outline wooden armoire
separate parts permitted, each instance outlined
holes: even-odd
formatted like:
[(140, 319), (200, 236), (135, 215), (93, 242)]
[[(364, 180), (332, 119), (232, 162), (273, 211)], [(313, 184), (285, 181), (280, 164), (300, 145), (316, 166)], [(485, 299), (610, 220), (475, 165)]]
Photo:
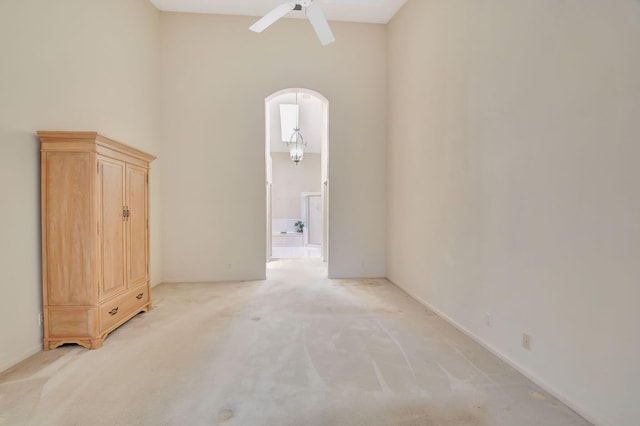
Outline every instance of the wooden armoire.
[(149, 193), (148, 185), (149, 166), (155, 157), (93, 132), (38, 131), (41, 144), (42, 270), (43, 284), (44, 346), (46, 351), (67, 343), (75, 343), (91, 349), (99, 348), (108, 334), (140, 312), (151, 309), (149, 266)]

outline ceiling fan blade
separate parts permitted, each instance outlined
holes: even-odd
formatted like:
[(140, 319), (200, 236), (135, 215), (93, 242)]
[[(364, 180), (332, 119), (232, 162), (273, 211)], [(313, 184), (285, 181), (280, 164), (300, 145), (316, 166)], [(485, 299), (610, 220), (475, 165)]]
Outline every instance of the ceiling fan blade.
[(296, 4), (292, 2), (287, 2), (275, 8), (260, 19), (250, 27), (250, 30), (259, 33), (263, 31), (275, 22), (283, 17), (295, 8)]
[(322, 45), (327, 45), (335, 41), (335, 38), (323, 12), (322, 12), (321, 8), (314, 4), (312, 4), (306, 8), (307, 16), (317, 35)]

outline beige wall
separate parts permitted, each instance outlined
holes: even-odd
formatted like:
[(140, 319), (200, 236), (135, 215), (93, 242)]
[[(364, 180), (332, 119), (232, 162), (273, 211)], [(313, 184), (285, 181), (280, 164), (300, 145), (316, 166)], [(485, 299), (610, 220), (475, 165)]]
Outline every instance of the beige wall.
[[(388, 247), (388, 277), (415, 295), (599, 424), (636, 425), (640, 416), (636, 387), (640, 380), (640, 311), (637, 306), (640, 295), (640, 194), (637, 187), (640, 180), (640, 3), (629, 0), (518, 1), (492, 0), (480, 2), (410, 0), (389, 25)], [(532, 335), (531, 352), (520, 347), (522, 332)], [(493, 329), (483, 324), (486, 312), (493, 313)]]
[[(57, 0), (2, 0), (0, 6), (0, 183), (3, 200), (0, 212), (0, 343), (0, 371), (41, 348), (42, 331), (37, 320), (41, 307), (41, 293), (39, 145), (35, 134), (37, 130), (96, 130), (108, 136), (158, 155), (158, 111), (159, 12), (146, 0)], [(152, 166), (152, 220), (159, 220), (159, 162)], [(152, 222), (153, 282), (159, 282), (159, 226)]]
[(305, 153), (303, 160), (298, 166), (291, 161), (288, 153), (272, 153), (273, 169), (273, 179), (272, 198), (273, 202), (272, 215), (273, 219), (299, 219), (303, 220), (301, 209), (301, 194), (304, 192), (314, 192), (319, 193), (321, 190), (321, 161), (320, 154)]
[(381, 25), (331, 23), (339, 42), (326, 47), (320, 46), (308, 21), (284, 19), (260, 35), (247, 30), (256, 18), (190, 14), (162, 13), (162, 158), (168, 159), (163, 174), (163, 276), (166, 281), (193, 281), (257, 279), (265, 276), (266, 240), (265, 175), (265, 98), (279, 90), (294, 87), (315, 90), (329, 99), (329, 156), (330, 212), (329, 271), (331, 276), (383, 276), (385, 272), (385, 226), (386, 58), (386, 27)]

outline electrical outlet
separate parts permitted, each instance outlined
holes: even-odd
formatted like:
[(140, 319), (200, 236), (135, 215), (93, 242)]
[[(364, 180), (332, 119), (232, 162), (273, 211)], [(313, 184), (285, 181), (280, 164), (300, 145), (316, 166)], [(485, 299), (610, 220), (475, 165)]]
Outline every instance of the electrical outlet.
[(39, 313), (38, 316), (38, 325), (41, 326), (43, 325), (43, 313)]
[(487, 327), (492, 328), (493, 326), (493, 317), (491, 313), (486, 313), (485, 316), (485, 323)]
[(528, 334), (524, 333), (522, 335), (522, 346), (527, 350), (531, 350), (531, 338)]

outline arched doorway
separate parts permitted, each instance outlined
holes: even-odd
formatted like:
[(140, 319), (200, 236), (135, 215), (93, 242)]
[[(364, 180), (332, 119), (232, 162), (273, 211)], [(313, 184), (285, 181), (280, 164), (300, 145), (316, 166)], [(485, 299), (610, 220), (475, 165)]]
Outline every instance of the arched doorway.
[[(329, 127), (329, 101), (318, 92), (303, 88), (289, 88), (273, 93), (265, 99), (265, 150), (266, 172), (267, 261), (277, 258), (308, 257), (320, 257), (328, 263), (329, 196), (328, 159)], [(291, 125), (287, 118), (293, 108), (296, 112), (296, 124), (304, 138), (305, 144), (305, 154), (300, 162), (294, 164), (287, 144), (294, 129), (288, 129)], [(309, 182), (308, 169), (313, 168), (318, 171), (317, 179), (305, 186), (304, 181)], [(297, 232), (295, 225), (298, 221), (304, 223), (303, 232)], [(284, 178), (283, 172), (277, 167), (288, 167), (290, 173)], [(286, 196), (282, 196), (284, 186), (288, 186)], [(284, 198), (286, 207), (280, 205)], [(281, 249), (290, 245), (292, 249)]]

